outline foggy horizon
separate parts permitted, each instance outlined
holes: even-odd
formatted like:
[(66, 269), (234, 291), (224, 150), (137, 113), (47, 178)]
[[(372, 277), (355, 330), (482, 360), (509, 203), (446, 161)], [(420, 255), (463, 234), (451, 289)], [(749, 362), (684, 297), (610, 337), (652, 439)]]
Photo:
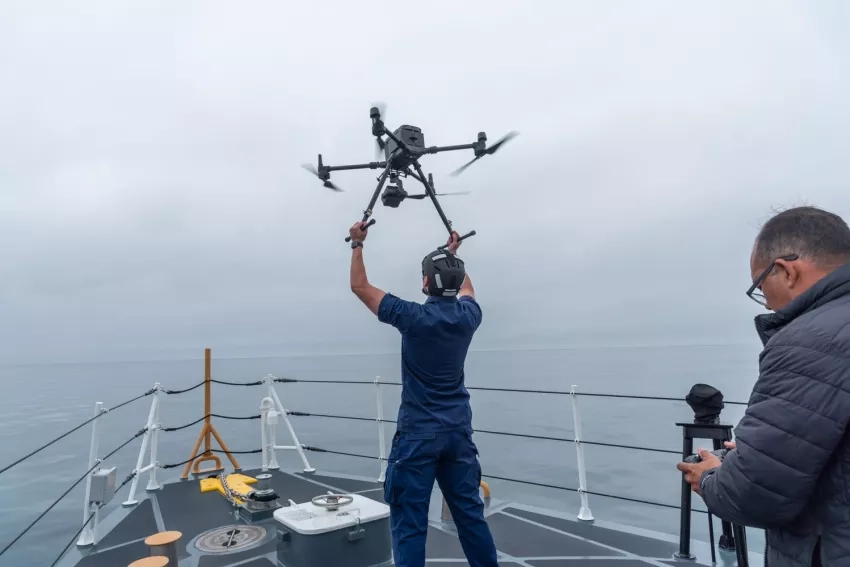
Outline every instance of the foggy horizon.
[[(327, 7), (260, 2), (237, 6), (221, 2), (129, 5), (100, 2), (0, 7), (0, 296), (0, 363), (113, 359), (171, 353), (298, 353), (398, 352), (398, 332), (379, 322), (348, 289), (350, 249), (343, 239), (374, 191), (377, 170), (334, 172), (330, 179), (346, 191), (334, 194), (300, 167), (322, 155), (326, 166), (375, 161), (368, 108), (385, 102), (388, 128), (410, 123), (423, 129), (426, 146), (472, 143), (483, 130), (491, 145), (511, 130), (520, 135), (455, 178), (448, 173), (474, 157), (471, 150), (424, 156), (420, 164), (434, 176), (436, 191), (473, 191), (439, 200), (457, 232), (478, 231), (460, 247), (484, 314), (472, 350), (679, 344), (758, 344), (752, 318), (765, 310), (747, 298), (750, 250), (759, 227), (776, 209), (811, 203), (850, 219), (850, 109), (850, 42), (842, 24), (850, 21), (850, 5), (839, 2), (688, 5), (662, 1), (645, 4), (550, 4), (519, 12), (514, 4), (485, 2), (396, 5), (391, 17), (345, 3)], [(371, 284), (406, 299), (422, 301), (419, 260), (446, 240), (446, 232), (429, 201), (404, 201), (397, 210), (376, 205), (363, 256)], [(405, 189), (422, 193), (409, 177)]]

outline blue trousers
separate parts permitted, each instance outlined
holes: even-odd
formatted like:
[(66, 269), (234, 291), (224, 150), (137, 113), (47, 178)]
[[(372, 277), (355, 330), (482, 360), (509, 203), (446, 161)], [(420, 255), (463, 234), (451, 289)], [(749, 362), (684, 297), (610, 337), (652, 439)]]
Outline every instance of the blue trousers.
[(484, 505), (479, 495), (481, 472), (477, 449), (469, 433), (458, 431), (441, 433), (424, 433), (396, 432), (388, 462), (383, 496), (390, 509), (394, 564), (400, 567), (424, 567), (429, 505), (434, 482), (436, 480), (450, 509), (466, 559), (471, 567), (498, 567), (497, 554), (493, 539), (484, 517)]

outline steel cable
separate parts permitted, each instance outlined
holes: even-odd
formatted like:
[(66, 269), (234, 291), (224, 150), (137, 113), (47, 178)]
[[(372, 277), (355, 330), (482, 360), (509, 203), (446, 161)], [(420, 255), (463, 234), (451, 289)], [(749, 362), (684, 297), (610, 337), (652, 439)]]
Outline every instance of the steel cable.
[(140, 399), (152, 394), (156, 390), (152, 389), (144, 393), (119, 404), (110, 409), (104, 408), (103, 412), (86, 420), (59, 436), (31, 452), (8, 465), (0, 469), (1, 474), (40, 452), (67, 436), (99, 418), (109, 412), (120, 408)]
[(102, 462), (112, 456), (146, 431), (146, 429), (143, 429), (128, 440), (109, 453), (102, 459), (97, 462), (80, 477), (67, 489), (46, 509), (10, 542), (0, 551), (0, 557), (22, 537), (39, 521), (51, 510), (81, 482), (93, 471), (100, 466)]

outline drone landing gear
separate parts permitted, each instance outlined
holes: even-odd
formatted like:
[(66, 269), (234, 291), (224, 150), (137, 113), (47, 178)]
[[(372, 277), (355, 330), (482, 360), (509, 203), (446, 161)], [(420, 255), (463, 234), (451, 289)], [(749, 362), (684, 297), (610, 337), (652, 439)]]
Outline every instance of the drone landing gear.
[[(416, 172), (413, 176), (423, 184), (427, 194), (430, 198), (436, 210), (448, 232), (450, 236), (453, 231), (451, 221), (447, 218), (438, 201), (432, 185), (429, 179), (424, 174), (418, 160), (413, 162)], [(473, 230), (468, 233), (459, 237), (458, 242), (462, 241), (476, 234), (476, 230)]]
[[(377, 186), (363, 215), (361, 222), (363, 223), (367, 223), (363, 230), (376, 223), (374, 219), (369, 220), (375, 205), (391, 169), (391, 165), (388, 163), (379, 178)], [(351, 237), (349, 236), (345, 238), (345, 242), (351, 242)], [(356, 247), (354, 243), (351, 244), (352, 249)]]
[[(446, 216), (440, 205), (432, 185), (426, 177), (419, 163), (417, 159), (413, 163), (416, 173), (408, 171), (409, 174), (422, 183), (425, 188), (426, 193), (434, 205), (436, 210), (448, 232), (451, 236), (452, 230), (451, 222)], [(371, 215), (383, 188), (390, 175), (391, 165), (388, 164), (379, 178), (377, 186), (363, 215), (361, 222), (366, 223), (366, 228), (375, 224), (375, 219), (370, 219)], [(459, 237), (459, 242), (476, 234), (474, 230), (466, 234)], [(351, 242), (351, 236), (345, 237), (345, 242)], [(356, 247), (352, 243), (352, 248)]]

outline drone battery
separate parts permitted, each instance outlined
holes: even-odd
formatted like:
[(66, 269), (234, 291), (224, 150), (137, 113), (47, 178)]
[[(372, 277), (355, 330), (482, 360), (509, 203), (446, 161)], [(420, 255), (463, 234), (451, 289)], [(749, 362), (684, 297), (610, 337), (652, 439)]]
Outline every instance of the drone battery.
[(389, 508), (386, 504), (353, 493), (353, 501), (333, 511), (317, 506), (310, 502), (278, 509), (273, 513), (277, 531), (277, 558), (279, 563), (288, 567), (313, 567), (317, 566), (352, 567), (370, 567), (389, 563), (392, 559), (392, 549), (389, 519)]
[[(425, 149), (424, 135), (421, 129), (415, 126), (407, 125), (401, 125), (393, 134), (402, 141), (406, 145), (411, 148)], [(396, 148), (396, 142), (390, 138), (387, 141), (387, 151), (390, 155)]]

